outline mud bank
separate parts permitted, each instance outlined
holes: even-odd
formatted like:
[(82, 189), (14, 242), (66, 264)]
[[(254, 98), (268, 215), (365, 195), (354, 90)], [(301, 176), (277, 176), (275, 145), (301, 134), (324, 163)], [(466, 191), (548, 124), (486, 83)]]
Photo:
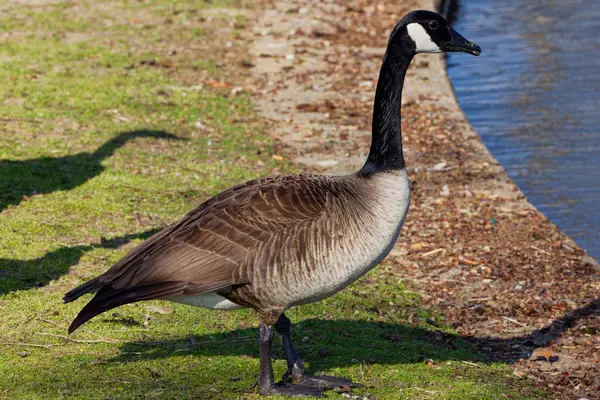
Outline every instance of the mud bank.
[[(412, 63), (403, 92), (403, 140), (413, 193), (411, 209), (399, 241), (386, 262), (416, 291), (421, 293), (424, 304), (437, 309), (454, 328), (490, 360), (513, 363), (515, 374), (526, 377), (553, 392), (555, 398), (596, 398), (600, 385), (600, 326), (599, 317), (600, 267), (529, 203), (482, 143), (459, 107), (446, 74), (444, 56), (418, 55)], [(260, 3), (250, 51), (255, 65), (249, 84), (254, 90), (255, 105), (261, 116), (271, 121), (269, 129), (281, 144), (281, 157), (294, 163), (304, 172), (334, 174), (353, 172), (361, 166), (367, 154), (370, 141), (371, 108), (381, 60), (390, 30), (403, 14), (414, 8), (438, 9), (435, 1), (304, 1)], [(536, 361), (538, 354), (552, 355), (557, 362)]]

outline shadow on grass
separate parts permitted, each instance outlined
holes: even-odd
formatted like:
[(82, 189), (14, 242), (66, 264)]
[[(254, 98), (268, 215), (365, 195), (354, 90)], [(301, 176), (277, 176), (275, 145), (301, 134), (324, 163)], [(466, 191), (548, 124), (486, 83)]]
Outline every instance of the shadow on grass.
[(69, 268), (78, 263), (82, 255), (86, 252), (96, 248), (116, 248), (134, 239), (146, 239), (161, 229), (155, 228), (140, 233), (130, 234), (119, 237), (106, 240), (103, 238), (100, 244), (63, 247), (48, 253), (42, 257), (31, 260), (22, 260), (4, 259), (0, 258), (0, 295), (19, 290), (23, 290), (46, 285), (52, 280), (56, 279), (68, 272)]
[[(581, 318), (600, 316), (600, 298), (582, 307), (572, 311), (543, 328), (521, 336), (507, 338), (463, 336), (396, 323), (353, 320), (324, 320), (310, 319), (294, 324), (292, 333), (301, 357), (310, 364), (309, 372), (354, 365), (358, 363), (377, 364), (410, 364), (430, 359), (441, 361), (447, 360), (491, 362), (513, 362), (521, 358), (529, 357), (533, 349), (547, 345), (561, 336)], [(216, 335), (190, 336), (183, 338), (157, 342), (149, 341), (128, 342), (121, 349), (121, 354), (113, 358), (111, 362), (127, 362), (184, 355), (225, 356), (250, 356), (258, 358), (257, 328), (235, 330)], [(278, 344), (274, 343), (274, 358), (284, 359)], [(306, 344), (299, 338), (308, 338)]]
[(45, 194), (60, 190), (69, 190), (79, 186), (98, 175), (105, 169), (100, 162), (113, 155), (116, 150), (132, 139), (140, 137), (147, 137), (182, 140), (176, 136), (163, 131), (143, 130), (134, 131), (121, 133), (105, 143), (92, 153), (84, 152), (78, 154), (55, 158), (45, 157), (34, 159), (17, 161), (9, 160), (0, 160), (0, 211), (11, 205), (17, 205), (22, 201), (23, 197), (41, 193)]
[[(308, 319), (293, 325), (292, 330), (294, 341), (302, 358), (310, 364), (309, 372), (318, 370), (355, 365), (359, 363), (374, 363), (389, 364), (422, 362), (427, 359), (448, 360), (452, 359), (477, 360), (478, 356), (471, 351), (469, 343), (457, 336), (447, 335), (440, 335), (428, 330), (395, 323), (371, 322), (356, 320), (326, 320)], [(257, 328), (245, 328), (223, 333), (199, 336), (191, 335), (183, 338), (157, 342), (147, 341), (131, 342), (123, 345), (120, 355), (110, 360), (114, 362), (125, 362), (185, 355), (224, 356), (246, 356), (258, 358)], [(276, 338), (273, 347), (273, 358), (285, 359)], [(310, 338), (305, 343), (301, 338)]]

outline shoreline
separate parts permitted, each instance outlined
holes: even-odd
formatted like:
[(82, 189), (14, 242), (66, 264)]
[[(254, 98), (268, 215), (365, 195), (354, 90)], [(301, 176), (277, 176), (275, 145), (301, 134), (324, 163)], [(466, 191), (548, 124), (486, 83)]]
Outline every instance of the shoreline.
[[(403, 140), (413, 194), (411, 209), (397, 245), (382, 266), (394, 269), (410, 289), (420, 293), (426, 306), (436, 308), (458, 333), (468, 339), (476, 339), (479, 350), (494, 361), (513, 363), (514, 373), (552, 391), (555, 398), (571, 398), (569, 386), (579, 386), (579, 397), (591, 396), (599, 385), (600, 337), (593, 336), (599, 345), (581, 342), (585, 334), (580, 328), (599, 325), (592, 317), (600, 310), (598, 298), (600, 271), (599, 265), (531, 204), (484, 145), (459, 106), (447, 73), (444, 56), (420, 55), (412, 62), (403, 91), (402, 112)], [(438, 10), (447, 3), (442, 0), (414, 1), (379, 4), (374, 1), (361, 4), (360, 8), (332, 3), (302, 2), (269, 2), (255, 26), (255, 39), (250, 42), (250, 54), (256, 63), (249, 84), (254, 90), (253, 102), (260, 117), (272, 121), (268, 128), (280, 144), (279, 157), (291, 162), (302, 172), (337, 174), (354, 172), (361, 166), (370, 142), (371, 106), (384, 47), (391, 27), (408, 10), (418, 8)], [(528, 360), (534, 351), (547, 348), (559, 359), (551, 364)], [(564, 378), (564, 370), (573, 378)]]

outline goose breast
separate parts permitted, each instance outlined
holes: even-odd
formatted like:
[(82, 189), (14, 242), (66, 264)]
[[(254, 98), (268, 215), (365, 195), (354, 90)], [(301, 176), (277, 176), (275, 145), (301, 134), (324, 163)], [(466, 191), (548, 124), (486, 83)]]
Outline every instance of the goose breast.
[(406, 169), (379, 173), (368, 178), (345, 176), (347, 189), (344, 195), (332, 199), (320, 218), (296, 224), (278, 232), (254, 254), (253, 260), (249, 260), (254, 270), (252, 287), (263, 308), (268, 305), (274, 308), (286, 308), (296, 305), (318, 301), (343, 289), (382, 261), (394, 246), (406, 217), (410, 200), (410, 186)]

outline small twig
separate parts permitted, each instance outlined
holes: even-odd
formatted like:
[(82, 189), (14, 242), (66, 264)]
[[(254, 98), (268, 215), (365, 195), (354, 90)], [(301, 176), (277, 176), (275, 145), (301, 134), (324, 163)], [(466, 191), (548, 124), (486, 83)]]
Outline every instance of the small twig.
[(446, 249), (444, 248), (441, 248), (427, 252), (423, 254), (422, 255), (423, 258), (426, 257), (436, 254), (440, 252), (446, 251)]
[(52, 345), (38, 344), (19, 342), (0, 342), (0, 345), (7, 346), (19, 346), (34, 347), (38, 347), (45, 348), (49, 350), (51, 349)]
[[(256, 340), (255, 336), (246, 336), (244, 337), (236, 338), (232, 339), (220, 340), (216, 340), (200, 341), (194, 342), (193, 346), (180, 349), (178, 351), (188, 350), (192, 350), (194, 347), (205, 344), (217, 344), (232, 343), (250, 341)], [(170, 343), (167, 341), (155, 341), (151, 342), (132, 342), (128, 344), (134, 345), (141, 346), (151, 346), (164, 345)]]
[[(98, 342), (113, 343), (118, 343), (122, 342), (121, 340), (103, 337), (93, 332), (88, 332), (90, 333), (94, 336), (98, 338), (99, 338)], [(68, 329), (66, 326), (62, 326), (52, 321), (45, 319), (41, 317), (40, 316), (39, 321), (47, 323), (59, 328), (62, 330), (66, 331)], [(66, 340), (76, 341), (78, 340), (72, 339), (71, 339), (66, 336), (55, 335), (55, 336), (60, 337), (69, 338)]]
[(382, 314), (386, 315), (389, 319), (391, 321), (395, 323), (398, 323), (394, 317), (389, 313), (386, 311), (382, 311)]
[(67, 328), (66, 326), (62, 326), (54, 322), (41, 317), (38, 319), (40, 322), (44, 322), (50, 324), (63, 330), (67, 330)]
[(414, 389), (425, 392), (426, 393), (434, 395), (436, 395), (440, 393), (438, 391), (434, 391), (423, 389), (418, 387), (414, 387)]
[(561, 246), (563, 248), (568, 251), (572, 252), (575, 250), (570, 246), (568, 245), (563, 243)]
[(19, 118), (13, 117), (14, 118), (6, 117), (0, 117), (0, 121), (3, 122), (11, 122), (20, 121), (24, 122), (41, 123), (42, 121), (38, 119), (23, 118)]
[(489, 297), (483, 297), (481, 298), (476, 298), (468, 299), (467, 302), (477, 302), (489, 300)]
[(458, 168), (457, 166), (449, 166), (440, 169), (430, 168), (426, 168), (426, 171), (429, 172), (444, 172), (451, 171)]
[(501, 318), (508, 321), (516, 324), (523, 327), (528, 327), (528, 325), (517, 321), (517, 320), (507, 317), (503, 316)]
[(535, 246), (532, 245), (529, 247), (537, 251), (547, 255), (551, 255), (550, 253), (546, 251)]
[(196, 393), (196, 394), (201, 393), (216, 386), (218, 384), (214, 383), (216, 384), (209, 385), (203, 388), (198, 390)]
[(467, 361), (462, 360), (461, 362), (465, 364), (479, 368), (481, 368), (481, 366), (475, 363)]
[(99, 339), (101, 340), (84, 340), (74, 339), (64, 335), (59, 335), (50, 333), (40, 332), (34, 332), (34, 334), (48, 336), (59, 338), (60, 338), (67, 341), (78, 343), (116, 343), (121, 341), (111, 339), (105, 340)]

